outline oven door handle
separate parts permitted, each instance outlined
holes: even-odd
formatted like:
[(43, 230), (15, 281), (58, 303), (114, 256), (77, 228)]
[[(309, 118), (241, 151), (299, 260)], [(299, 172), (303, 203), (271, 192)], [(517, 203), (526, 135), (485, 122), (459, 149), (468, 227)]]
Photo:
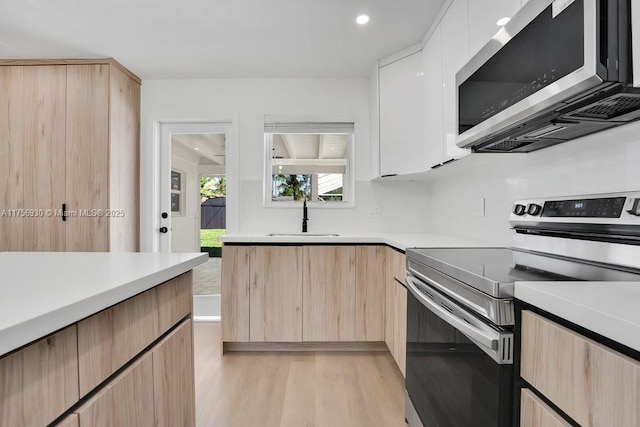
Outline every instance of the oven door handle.
[(499, 351), (500, 332), (496, 331), (491, 335), (488, 331), (484, 331), (478, 328), (454, 314), (451, 309), (442, 303), (438, 304), (435, 299), (431, 299), (422, 292), (416, 284), (416, 281), (411, 276), (407, 276), (406, 281), (409, 291), (417, 298), (419, 302), (443, 320), (478, 344), (485, 347), (484, 351), (494, 353), (497, 358)]

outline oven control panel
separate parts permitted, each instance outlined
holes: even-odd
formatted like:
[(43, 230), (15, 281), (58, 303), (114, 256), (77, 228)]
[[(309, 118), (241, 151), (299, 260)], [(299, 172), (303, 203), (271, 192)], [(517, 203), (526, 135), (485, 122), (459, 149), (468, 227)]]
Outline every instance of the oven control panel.
[(516, 201), (513, 206), (510, 218), (510, 223), (515, 226), (521, 223), (543, 223), (547, 222), (562, 223), (627, 224), (640, 224), (640, 192), (627, 192), (623, 193), (613, 193), (589, 195), (522, 200)]

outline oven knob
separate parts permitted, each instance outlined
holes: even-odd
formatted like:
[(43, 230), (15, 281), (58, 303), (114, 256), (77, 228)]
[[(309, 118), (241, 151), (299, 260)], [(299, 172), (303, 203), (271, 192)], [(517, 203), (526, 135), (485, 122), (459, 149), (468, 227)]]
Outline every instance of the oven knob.
[(637, 199), (633, 199), (631, 208), (627, 210), (628, 213), (635, 216), (640, 216), (640, 198), (635, 198)]
[(520, 216), (524, 215), (526, 211), (526, 207), (525, 206), (520, 204), (516, 204), (513, 208), (513, 213), (516, 215)]
[(531, 203), (533, 204), (529, 204), (527, 208), (527, 212), (529, 215), (536, 216), (540, 214), (542, 207), (541, 205), (535, 204)]

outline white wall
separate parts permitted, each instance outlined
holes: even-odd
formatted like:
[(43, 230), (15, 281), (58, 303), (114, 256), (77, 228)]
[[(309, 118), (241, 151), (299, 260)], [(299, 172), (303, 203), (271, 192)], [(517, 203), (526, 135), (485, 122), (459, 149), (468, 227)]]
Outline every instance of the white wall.
[[(369, 129), (369, 79), (212, 79), (208, 80), (144, 80), (142, 86), (141, 118), (142, 154), (153, 153), (154, 126), (159, 121), (201, 120), (212, 121), (232, 121), (237, 132), (238, 148), (237, 177), (232, 177), (230, 167), (228, 180), (237, 180), (237, 186), (230, 185), (227, 204), (237, 204), (239, 214), (238, 231), (268, 232), (275, 231), (298, 231), (301, 227), (301, 209), (263, 208), (263, 185), (264, 159), (263, 124), (265, 115), (334, 116), (352, 117), (355, 121), (355, 142), (354, 165), (356, 185), (354, 208), (310, 209), (309, 232), (333, 232), (393, 230), (402, 231), (425, 231), (428, 226), (427, 183), (374, 183), (369, 181), (371, 161)], [(381, 206), (382, 218), (371, 218), (367, 215), (375, 203)], [(141, 227), (149, 226), (151, 219), (142, 217)], [(231, 194), (231, 188), (236, 188), (235, 194)]]
[(200, 252), (199, 240), (198, 239), (200, 215), (199, 184), (198, 164), (195, 159), (183, 158), (178, 155), (172, 154), (171, 163), (172, 168), (184, 173), (183, 177), (185, 186), (183, 215), (180, 216), (172, 214), (171, 221), (171, 252)]
[[(640, 190), (640, 123), (635, 123), (527, 154), (474, 154), (457, 162), (434, 171), (430, 179), (431, 232), (469, 237), (509, 246), (513, 237), (507, 220), (513, 203), (518, 198), (561, 196), (608, 192)], [(481, 197), (485, 198), (486, 217), (476, 217), (472, 215), (472, 200)]]

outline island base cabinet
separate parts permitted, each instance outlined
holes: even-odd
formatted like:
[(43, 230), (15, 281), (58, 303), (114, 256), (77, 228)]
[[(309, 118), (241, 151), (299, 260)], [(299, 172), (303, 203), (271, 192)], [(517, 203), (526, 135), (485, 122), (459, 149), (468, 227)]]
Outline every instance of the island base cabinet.
[(527, 389), (523, 389), (521, 396), (521, 414), (520, 418), (521, 422), (521, 427), (570, 427), (571, 425), (567, 422), (533, 393)]
[(74, 325), (0, 359), (0, 426), (42, 426), (47, 425), (78, 401), (78, 368), (76, 327)]

